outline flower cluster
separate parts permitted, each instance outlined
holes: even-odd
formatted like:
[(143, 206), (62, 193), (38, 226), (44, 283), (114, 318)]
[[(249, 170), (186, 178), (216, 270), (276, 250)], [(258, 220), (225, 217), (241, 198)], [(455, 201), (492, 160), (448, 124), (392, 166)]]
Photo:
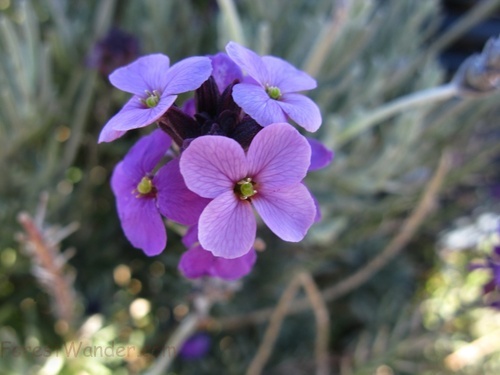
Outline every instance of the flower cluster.
[[(189, 250), (181, 257), (179, 268), (188, 279), (209, 276), (232, 280), (249, 273), (257, 257), (253, 245), (256, 237), (257, 225), (254, 209), (265, 224), (282, 240), (296, 242), (302, 240), (313, 223), (319, 219), (319, 211), (315, 200), (303, 182), (308, 171), (322, 168), (330, 163), (333, 154), (318, 141), (304, 137), (289, 121), (309, 131), (316, 131), (321, 124), (320, 110), (314, 102), (298, 92), (315, 88), (316, 80), (281, 59), (269, 56), (261, 57), (243, 46), (230, 42), (223, 53), (207, 57), (190, 57), (170, 66), (169, 58), (161, 54), (148, 55), (114, 71), (108, 78), (114, 86), (133, 95), (120, 111), (106, 123), (100, 134), (99, 142), (110, 142), (122, 136), (125, 132), (157, 123), (158, 128), (138, 141), (114, 170), (111, 182), (123, 231), (133, 246), (152, 256), (164, 251), (168, 239), (163, 218), (188, 226), (183, 242)], [(194, 97), (179, 105), (176, 101), (179, 94), (194, 91)]]

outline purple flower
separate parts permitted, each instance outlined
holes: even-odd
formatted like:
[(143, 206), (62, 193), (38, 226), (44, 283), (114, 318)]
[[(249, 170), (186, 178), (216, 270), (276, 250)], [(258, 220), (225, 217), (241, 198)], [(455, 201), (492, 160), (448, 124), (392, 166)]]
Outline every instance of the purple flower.
[(179, 355), (184, 359), (191, 360), (198, 359), (203, 357), (207, 354), (210, 349), (211, 345), (211, 339), (209, 335), (205, 333), (196, 333), (187, 340), (183, 345), (180, 351)]
[(288, 124), (278, 123), (268, 126), (255, 135), (246, 154), (243, 148), (235, 140), (221, 136), (204, 136), (194, 139), (181, 156), (180, 169), (188, 188), (199, 195), (212, 200), (203, 211), (198, 222), (199, 228), (198, 236), (201, 246), (216, 256), (231, 259), (240, 257), (247, 253), (254, 243), (256, 232), (256, 221), (252, 209), (252, 205), (270, 229), (283, 240), (295, 242), (302, 240), (316, 217), (316, 207), (310, 193), (301, 182), (306, 175), (310, 163), (311, 149), (307, 140)]
[[(489, 269), (491, 273), (491, 278), (487, 283), (483, 285), (483, 294), (495, 298), (498, 296), (498, 292), (500, 292), (500, 246), (494, 246), (492, 254), (487, 259), (486, 264), (473, 264), (468, 267), (472, 270), (479, 269)], [(490, 302), (490, 306), (495, 308), (500, 309), (500, 300), (494, 300)]]
[(98, 142), (110, 142), (122, 136), (126, 131), (146, 126), (156, 121), (174, 102), (178, 94), (197, 89), (210, 75), (212, 70), (210, 58), (206, 57), (193, 57), (185, 59), (169, 67), (169, 58), (161, 54), (154, 54), (145, 56), (126, 66), (115, 70), (109, 77), (111, 83), (120, 90), (134, 94), (119, 112), (109, 120), (102, 130)]
[(141, 249), (150, 256), (159, 254), (166, 246), (167, 236), (161, 214), (174, 221), (187, 225), (195, 224), (208, 201), (200, 197), (188, 190), (180, 173), (179, 166), (179, 159), (174, 159), (159, 169), (157, 173), (153, 175), (153, 171), (171, 145), (171, 138), (159, 129), (140, 139), (130, 150), (123, 160), (115, 168), (111, 181), (111, 185), (116, 198), (117, 208), (123, 231), (133, 246)]
[(192, 279), (200, 278), (204, 276), (217, 277), (226, 280), (236, 280), (246, 275), (251, 271), (256, 260), (256, 253), (253, 248), (244, 255), (238, 258), (230, 259), (215, 256), (210, 252), (204, 249), (198, 244), (197, 231), (197, 225), (190, 227), (183, 239), (183, 243), (190, 249), (182, 255), (179, 265), (179, 269), (185, 277)]
[(260, 57), (252, 51), (234, 42), (229, 42), (226, 47), (227, 53), (231, 59), (253, 79), (236, 85), (233, 90), (233, 97), (236, 103), (241, 106), (243, 110), (261, 125), (266, 126), (273, 123), (286, 122), (288, 117), (307, 130), (313, 132), (320, 127), (322, 120), (319, 108), (312, 100), (296, 92), (313, 89), (317, 86), (316, 81), (306, 73), (297, 69), (287, 62), (279, 58), (271, 56)]

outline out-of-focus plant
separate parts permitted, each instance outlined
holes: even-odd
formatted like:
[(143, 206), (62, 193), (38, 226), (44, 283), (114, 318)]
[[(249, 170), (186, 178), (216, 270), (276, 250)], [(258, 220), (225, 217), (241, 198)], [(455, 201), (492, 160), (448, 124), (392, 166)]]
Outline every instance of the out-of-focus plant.
[[(497, 373), (498, 359), (495, 353), (482, 353), (487, 362), (481, 371), (481, 361), (464, 361), (464, 353), (489, 342), (487, 330), (497, 326), (497, 316), (475, 304), (486, 277), (483, 271), (467, 272), (469, 257), (465, 252), (444, 252), (441, 259), (435, 258), (434, 245), (437, 230), (475, 204), (477, 198), (458, 188), (475, 189), (499, 148), (494, 126), (498, 118), (497, 67), (498, 41), (490, 41), (483, 52), (467, 61), (449, 84), (435, 57), (442, 48), (498, 6), (498, 1), (484, 0), (449, 32), (439, 36), (439, 3), (433, 0), (251, 1), (131, 1), (0, 0), (0, 197), (0, 342), (10, 342), (0, 353), (0, 373), (11, 374), (135, 373), (172, 366), (174, 373), (244, 373), (262, 341), (272, 373), (311, 373), (315, 338), (314, 322), (321, 321), (321, 300), (333, 301), (328, 360), (344, 374), (383, 373)], [(124, 242), (107, 181), (113, 166), (139, 134), (127, 136), (121, 145), (95, 146), (101, 127), (127, 98), (113, 89), (88, 62), (96, 45), (104, 42), (112, 26), (136, 37), (142, 53), (164, 52), (176, 61), (187, 56), (213, 53), (234, 39), (261, 53), (280, 56), (313, 75), (320, 85), (310, 96), (321, 106), (324, 123), (316, 137), (336, 151), (335, 163), (324, 172), (307, 180), (322, 208), (323, 220), (314, 227), (304, 243), (287, 249), (265, 231), (255, 272), (240, 283), (199, 282), (192, 284), (181, 279), (175, 268), (182, 250), (177, 226), (169, 225), (169, 240), (173, 248), (154, 259), (144, 257)], [(36, 268), (48, 267), (35, 256), (19, 252), (13, 233), (20, 231), (16, 216), (21, 211), (33, 212), (42, 190), (50, 191), (47, 221), (53, 223), (80, 222), (80, 229), (55, 247), (75, 246), (77, 254), (67, 262), (76, 270), (77, 280), (70, 286), (81, 299), (75, 306), (71, 337), (50, 313), (58, 291), (50, 285), (38, 286)], [(213, 344), (207, 356), (195, 362), (180, 359), (172, 364), (175, 350), (198, 328), (210, 333)], [(112, 357), (66, 354), (72, 343), (90, 348), (114, 346)], [(415, 325), (407, 325), (403, 311), (416, 310), (423, 293), (427, 295), (422, 319), (415, 313)], [(293, 299), (300, 285), (320, 288), (313, 299)], [(282, 310), (272, 315), (279, 297), (291, 282)], [(115, 350), (128, 344), (136, 353), (121, 357)], [(312, 308), (316, 321), (307, 313), (287, 318), (287, 314)], [(214, 305), (208, 319), (206, 294)], [(261, 324), (271, 319), (272, 324), (266, 334)], [(309, 284), (296, 275), (313, 275)], [(2, 355), (19, 347), (18, 355)], [(435, 273), (425, 281), (435, 261)], [(41, 348), (38, 356), (27, 348)]]

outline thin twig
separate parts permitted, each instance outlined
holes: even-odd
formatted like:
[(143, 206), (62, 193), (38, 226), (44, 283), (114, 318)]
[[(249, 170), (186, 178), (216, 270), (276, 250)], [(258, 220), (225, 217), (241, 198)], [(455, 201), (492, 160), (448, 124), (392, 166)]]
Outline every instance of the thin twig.
[[(445, 178), (451, 166), (451, 154), (445, 151), (442, 155), (437, 168), (432, 178), (427, 185), (423, 195), (418, 204), (404, 223), (398, 234), (378, 256), (350, 277), (329, 288), (325, 289), (322, 293), (324, 299), (330, 302), (337, 299), (363, 284), (384, 266), (407, 245), (422, 224), (425, 219), (433, 209), (435, 201), (442, 186)], [(266, 322), (274, 310), (271, 308), (264, 308), (243, 316), (225, 317), (219, 321), (220, 328), (226, 330), (237, 329), (244, 326)], [(294, 314), (307, 310), (309, 303), (306, 299), (301, 299), (294, 302), (288, 310), (288, 314)]]
[(348, 15), (351, 4), (351, 0), (337, 0), (333, 10), (331, 19), (324, 25), (308, 55), (304, 64), (304, 70), (313, 77), (317, 75), (326, 59), (328, 54), (341, 32), (348, 19)]
[(270, 322), (260, 346), (247, 371), (246, 375), (260, 375), (272, 352), (282, 325), (284, 319), (288, 313), (289, 308), (301, 285), (306, 292), (307, 297), (315, 315), (316, 325), (316, 344), (315, 348), (316, 366), (316, 375), (329, 375), (328, 350), (328, 345), (330, 328), (330, 324), (328, 310), (322, 296), (310, 274), (302, 270), (292, 279), (283, 293), (271, 317)]

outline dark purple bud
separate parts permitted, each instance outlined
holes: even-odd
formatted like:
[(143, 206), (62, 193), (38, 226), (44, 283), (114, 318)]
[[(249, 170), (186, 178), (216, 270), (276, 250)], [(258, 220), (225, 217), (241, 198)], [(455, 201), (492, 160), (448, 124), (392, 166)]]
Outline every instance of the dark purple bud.
[(205, 333), (196, 333), (187, 340), (182, 347), (179, 354), (183, 359), (188, 360), (194, 360), (203, 358), (209, 351), (211, 346), (211, 339), (209, 335)]
[(198, 123), (191, 117), (178, 108), (172, 105), (158, 121), (159, 127), (170, 136), (175, 143), (180, 147), (182, 147), (185, 139), (195, 138), (201, 135), (201, 129)]

